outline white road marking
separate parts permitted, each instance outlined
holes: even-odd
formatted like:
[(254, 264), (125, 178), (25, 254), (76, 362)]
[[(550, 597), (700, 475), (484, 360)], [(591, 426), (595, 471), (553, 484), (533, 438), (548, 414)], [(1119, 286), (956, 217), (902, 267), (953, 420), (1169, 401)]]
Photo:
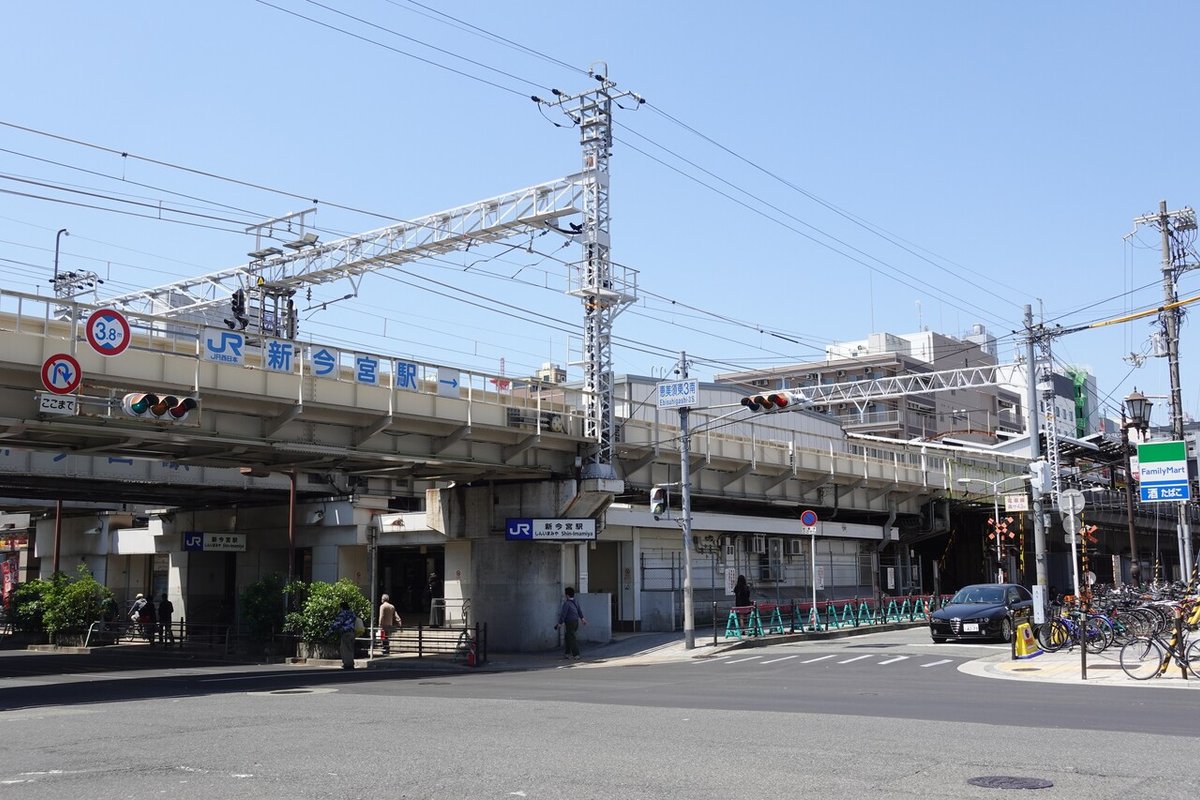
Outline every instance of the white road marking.
[(920, 665), (923, 668), (939, 665), (952, 662), (949, 658), (936, 661)]
[(869, 655), (859, 655), (836, 663), (840, 664), (846, 664), (864, 659), (872, 657)]
[(770, 664), (788, 660), (794, 658), (798, 658), (798, 655), (791, 655), (762, 662), (762, 664)]
[(879, 662), (879, 665), (886, 665), (894, 663), (900, 661), (905, 660), (909, 658), (908, 656), (898, 656), (893, 658)]
[(823, 656), (819, 657), (800, 662), (803, 664), (813, 663), (835, 657), (833, 654)]
[(736, 664), (754, 660), (761, 658), (763, 656), (757, 655), (749, 657), (731, 661), (725, 662), (728, 664)]

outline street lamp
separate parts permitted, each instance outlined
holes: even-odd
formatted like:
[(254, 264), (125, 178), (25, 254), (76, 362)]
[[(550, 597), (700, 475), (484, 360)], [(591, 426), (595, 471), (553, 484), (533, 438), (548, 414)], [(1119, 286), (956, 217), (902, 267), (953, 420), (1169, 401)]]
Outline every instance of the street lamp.
[(999, 487), (1012, 480), (1027, 480), (1029, 476), (1012, 476), (996, 481), (990, 481), (979, 478), (960, 478), (956, 481), (963, 486), (973, 482), (983, 483), (992, 487), (993, 497), (993, 530), (996, 541), (996, 553), (998, 569), (998, 581), (1002, 581), (1002, 556), (1002, 546), (1000, 532), (1000, 519), (998, 509), (998, 495)]
[(1127, 524), (1131, 554), (1131, 566), (1130, 571), (1131, 583), (1135, 585), (1139, 583), (1140, 567), (1137, 556), (1135, 529), (1133, 485), (1131, 462), (1131, 446), (1129, 438), (1129, 429), (1134, 428), (1144, 434), (1148, 427), (1152, 402), (1135, 388), (1132, 393), (1125, 398), (1122, 408), (1121, 431), (1125, 464), (1126, 482)]

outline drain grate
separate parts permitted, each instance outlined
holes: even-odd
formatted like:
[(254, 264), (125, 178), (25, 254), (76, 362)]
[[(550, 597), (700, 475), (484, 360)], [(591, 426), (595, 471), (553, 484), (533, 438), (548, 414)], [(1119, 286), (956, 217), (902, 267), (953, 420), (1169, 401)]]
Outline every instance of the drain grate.
[(1049, 788), (1054, 785), (1051, 781), (1037, 778), (1005, 776), (984, 776), (968, 779), (967, 784), (986, 788), (1009, 789), (1036, 789)]

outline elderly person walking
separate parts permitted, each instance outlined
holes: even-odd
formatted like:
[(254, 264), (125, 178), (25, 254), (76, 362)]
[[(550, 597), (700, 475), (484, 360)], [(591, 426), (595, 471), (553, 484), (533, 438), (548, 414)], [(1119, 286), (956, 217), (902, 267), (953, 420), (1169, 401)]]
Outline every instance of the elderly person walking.
[(401, 626), (402, 622), (395, 607), (391, 602), (388, 594), (382, 594), (378, 617), (382, 654), (390, 655), (390, 634), (392, 630)]

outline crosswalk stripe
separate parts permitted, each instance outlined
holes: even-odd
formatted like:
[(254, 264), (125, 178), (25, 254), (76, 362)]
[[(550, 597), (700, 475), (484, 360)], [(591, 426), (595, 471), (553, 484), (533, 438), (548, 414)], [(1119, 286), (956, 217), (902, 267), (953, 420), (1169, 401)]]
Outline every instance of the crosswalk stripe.
[(841, 664), (845, 664), (850, 663), (872, 657), (869, 655), (859, 655), (836, 663)]
[(879, 665), (886, 665), (894, 663), (899, 661), (906, 660), (910, 657), (906, 656), (898, 656), (893, 658), (879, 662)]
[(763, 656), (757, 655), (749, 657), (731, 661), (725, 662), (728, 664), (736, 664), (754, 660), (761, 658)]
[(798, 657), (798, 655), (791, 655), (783, 657), (761, 662), (763, 664), (770, 664), (788, 660), (793, 659)]
[(937, 661), (919, 665), (923, 668), (934, 666), (947, 663), (950, 663), (951, 659), (944, 659)]
[(803, 664), (807, 664), (816, 662), (824, 660), (835, 657), (832, 653), (831, 655), (827, 655), (814, 658), (801, 662)]

